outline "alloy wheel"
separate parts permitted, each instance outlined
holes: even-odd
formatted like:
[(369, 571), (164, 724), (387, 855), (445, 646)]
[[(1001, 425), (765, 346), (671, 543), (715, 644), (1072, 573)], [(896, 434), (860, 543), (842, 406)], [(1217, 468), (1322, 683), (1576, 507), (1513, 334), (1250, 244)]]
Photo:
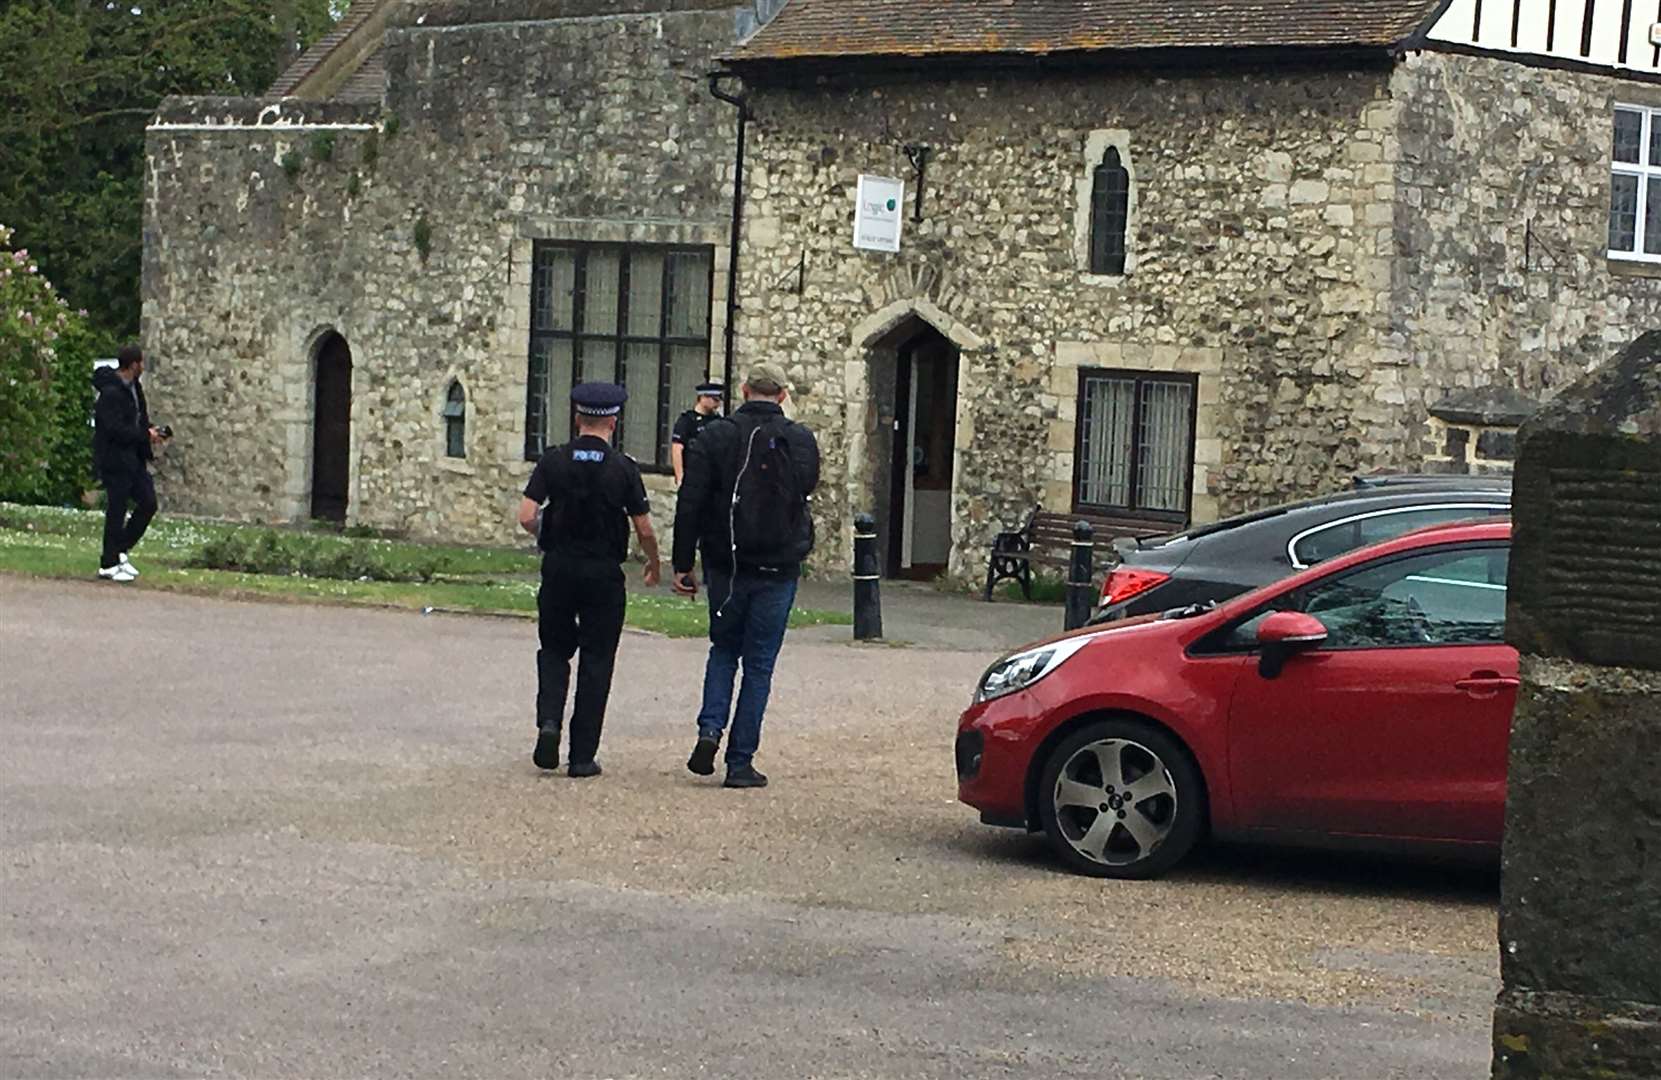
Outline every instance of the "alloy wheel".
[(1083, 858), (1105, 866), (1126, 867), (1149, 859), (1168, 838), (1177, 821), (1178, 804), (1177, 789), (1167, 765), (1150, 747), (1129, 739), (1107, 738), (1091, 742), (1077, 749), (1061, 767), (1053, 792), (1056, 824), (1062, 838)]

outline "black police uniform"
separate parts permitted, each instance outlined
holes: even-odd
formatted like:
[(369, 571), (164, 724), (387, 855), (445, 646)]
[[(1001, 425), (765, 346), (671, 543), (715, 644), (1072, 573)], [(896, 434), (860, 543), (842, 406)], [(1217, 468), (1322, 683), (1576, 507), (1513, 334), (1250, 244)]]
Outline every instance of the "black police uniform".
[[(536, 707), (539, 741), (551, 733), (556, 750), (570, 679), (570, 659), (580, 652), (571, 722), (569, 758), (574, 767), (593, 762), (597, 751), (625, 613), (625, 579), (621, 564), (627, 559), (630, 518), (647, 514), (649, 508), (640, 471), (633, 461), (600, 438), (586, 435), (544, 452), (523, 494), (534, 502), (545, 503), (538, 541), (543, 554), (538, 604), (539, 616), (538, 689)], [(623, 388), (582, 384), (572, 392), (580, 412), (610, 416), (619, 411)], [(604, 403), (584, 406), (585, 399)]]
[(722, 418), (719, 413), (705, 415), (694, 409), (687, 409), (677, 419), (672, 430), (672, 442), (689, 448), (708, 424)]
[[(722, 418), (719, 412), (706, 415), (693, 408), (684, 411), (677, 419), (672, 429), (672, 442), (681, 445), (684, 449), (690, 447), (707, 425)], [(717, 382), (709, 382), (698, 385), (696, 393), (700, 396), (710, 396), (718, 399), (724, 396), (724, 385)]]

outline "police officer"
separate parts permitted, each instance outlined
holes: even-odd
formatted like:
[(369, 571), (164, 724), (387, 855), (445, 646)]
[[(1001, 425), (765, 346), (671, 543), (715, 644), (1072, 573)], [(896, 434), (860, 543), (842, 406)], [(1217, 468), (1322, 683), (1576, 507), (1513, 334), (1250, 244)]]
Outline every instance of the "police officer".
[(682, 482), (685, 470), (684, 461), (685, 453), (707, 425), (720, 417), (720, 410), (725, 391), (724, 384), (717, 381), (710, 381), (699, 384), (696, 390), (697, 396), (693, 408), (684, 411), (676, 421), (672, 429), (671, 450), (672, 465), (677, 486)]
[(621, 565), (628, 557), (628, 527), (631, 522), (646, 559), (644, 583), (656, 587), (660, 576), (659, 552), (640, 471), (633, 460), (610, 445), (627, 392), (621, 385), (585, 382), (572, 389), (578, 435), (569, 443), (545, 451), (524, 491), (518, 517), (520, 525), (537, 537), (543, 554), (538, 602), (539, 628), (536, 766), (550, 771), (558, 768), (561, 730), (573, 654), (579, 657), (571, 724), (568, 776), (598, 777), (602, 770), (596, 758), (626, 607), (625, 580)]

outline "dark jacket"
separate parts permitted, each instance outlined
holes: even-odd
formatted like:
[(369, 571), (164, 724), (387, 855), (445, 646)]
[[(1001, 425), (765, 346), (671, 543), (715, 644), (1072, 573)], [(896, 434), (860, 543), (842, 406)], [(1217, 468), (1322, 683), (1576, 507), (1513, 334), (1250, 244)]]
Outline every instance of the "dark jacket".
[[(733, 562), (730, 515), (744, 433), (754, 425), (783, 415), (781, 407), (773, 402), (755, 401), (745, 403), (732, 417), (709, 423), (686, 451), (685, 471), (676, 506), (672, 566), (677, 575), (692, 571), (695, 551), (702, 553), (704, 569), (732, 573)], [(811, 494), (820, 479), (820, 456), (816, 441), (808, 428), (788, 420), (784, 437), (802, 494)], [(813, 547), (811, 516), (803, 513), (795, 548), (803, 558)], [(745, 568), (792, 575), (799, 572), (800, 558), (792, 561)]]
[(106, 367), (95, 370), (92, 381), (98, 393), (94, 410), (93, 461), (95, 471), (100, 474), (141, 472), (153, 456), (149, 433), (150, 423), (141, 382), (137, 378), (130, 385), (120, 378), (115, 369)]

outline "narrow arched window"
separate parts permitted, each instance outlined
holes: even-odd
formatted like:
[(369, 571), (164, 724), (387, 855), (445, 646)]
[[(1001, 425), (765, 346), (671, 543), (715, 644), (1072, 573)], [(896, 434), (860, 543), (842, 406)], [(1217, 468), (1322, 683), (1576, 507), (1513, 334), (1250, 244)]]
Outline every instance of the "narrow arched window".
[(1130, 181), (1129, 171), (1123, 166), (1118, 148), (1108, 147), (1101, 164), (1094, 169), (1091, 197), (1090, 272), (1094, 274), (1119, 275), (1124, 273), (1126, 258), (1126, 238)]
[(446, 430), (446, 452), (448, 457), (465, 458), (465, 441), (466, 407), (465, 391), (458, 379), (450, 384), (442, 414)]

